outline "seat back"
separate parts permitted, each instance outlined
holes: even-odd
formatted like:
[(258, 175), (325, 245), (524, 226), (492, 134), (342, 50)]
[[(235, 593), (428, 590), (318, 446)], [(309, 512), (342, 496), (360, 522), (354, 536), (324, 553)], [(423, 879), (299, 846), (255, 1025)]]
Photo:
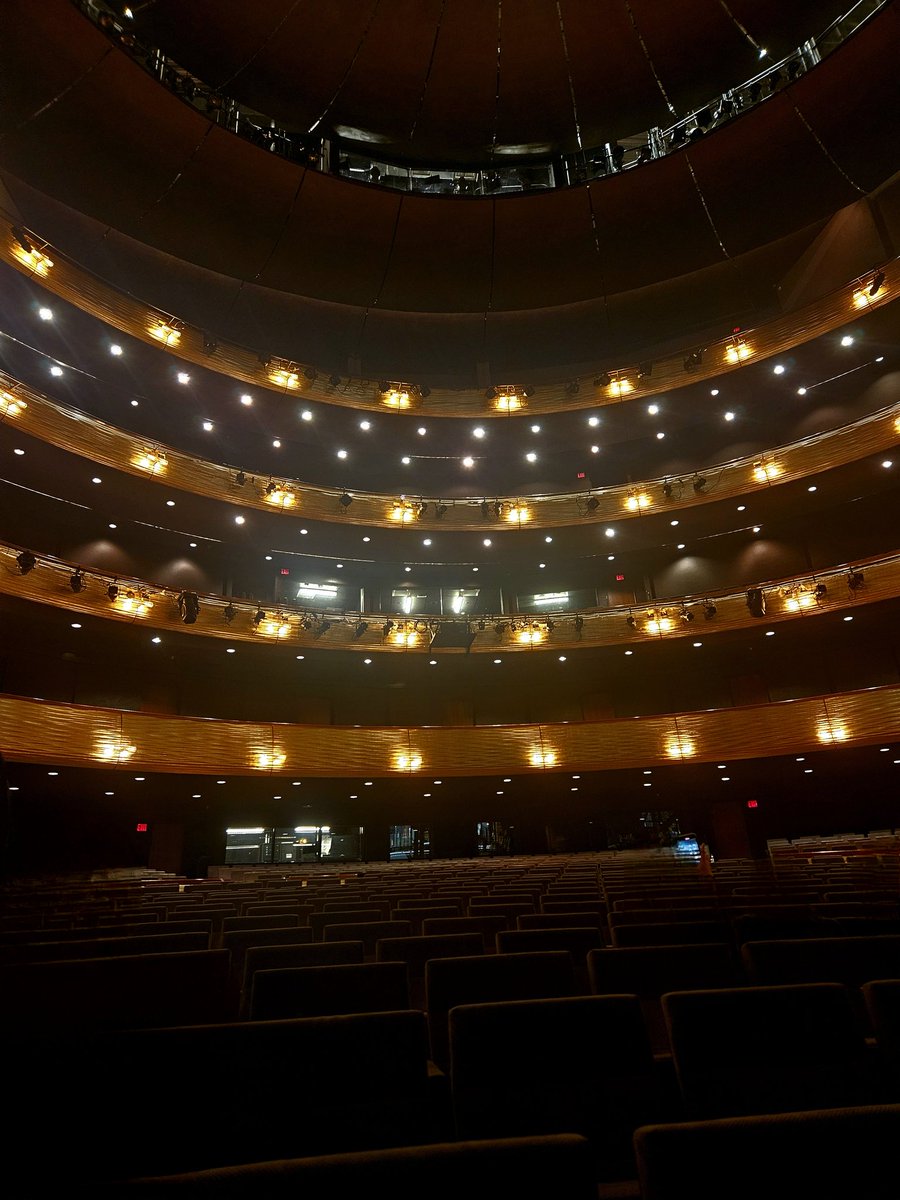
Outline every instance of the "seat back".
[(249, 1020), (272, 1020), (354, 1013), (397, 1011), (410, 1008), (406, 966), (399, 962), (384, 963), (356, 963), (257, 970), (254, 974), (249, 1009)]
[(474, 956), (483, 954), (483, 938), (479, 932), (458, 934), (430, 935), (379, 939), (376, 945), (376, 961), (383, 962), (393, 961), (405, 963), (407, 967), (410, 1003), (411, 1007), (424, 1010), (426, 1006), (425, 987), (425, 972), (427, 962), (432, 958)]

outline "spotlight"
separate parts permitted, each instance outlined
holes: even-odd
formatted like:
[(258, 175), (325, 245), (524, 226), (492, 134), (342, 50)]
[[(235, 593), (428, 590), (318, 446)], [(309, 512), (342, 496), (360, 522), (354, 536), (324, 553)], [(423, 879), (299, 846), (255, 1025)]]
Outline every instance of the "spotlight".
[(26, 576), (36, 565), (36, 559), (32, 552), (25, 550), (18, 555), (16, 559), (21, 574)]
[(341, 377), (337, 375), (330, 375), (328, 382), (331, 387), (335, 388), (339, 386), (341, 382)]
[(578, 613), (575, 618), (574, 625), (576, 632), (580, 634), (583, 628), (584, 622), (584, 618)]
[(443, 519), (448, 509), (448, 505), (441, 503), (435, 505), (434, 512), (436, 519)]
[(194, 624), (199, 614), (200, 607), (197, 593), (190, 591), (184, 591), (179, 596), (177, 601), (180, 615), (182, 622), (186, 624)]
[(599, 499), (595, 496), (591, 494), (585, 502), (585, 509), (589, 512), (594, 512), (600, 505)]
[(717, 606), (711, 602), (707, 602), (704, 608), (704, 616), (706, 620), (712, 620), (717, 614)]
[(486, 390), (485, 394), (485, 398), (489, 401), (495, 399), (498, 393), (496, 388), (492, 387)]
[(478, 630), (483, 632), (486, 628), (486, 622), (484, 619), (480, 619), (477, 626)]
[(522, 393), (525, 398), (531, 398), (535, 393), (535, 388), (530, 386), (524, 388)]
[(626, 620), (626, 624), (632, 629), (636, 628), (636, 619), (633, 614), (629, 614)]
[(692, 485), (695, 493), (699, 494), (703, 493), (707, 486), (708, 482), (706, 478), (698, 475), (694, 477)]
[(70, 588), (74, 593), (78, 593), (82, 591), (84, 586), (84, 581), (83, 572), (79, 569), (74, 572), (70, 578)]
[(272, 480), (270, 480), (265, 489), (267, 495), (271, 495), (278, 490), (278, 485)]
[(260, 607), (258, 607), (252, 619), (254, 626), (259, 626), (266, 618), (266, 612)]
[(498, 638), (498, 640), (502, 638), (504, 632), (507, 627), (506, 623), (498, 621), (494, 623), (494, 631)]
[(486, 499), (482, 501), (480, 506), (482, 518), (486, 520), (490, 520), (492, 513), (492, 506)]
[(211, 334), (203, 330), (203, 350), (205, 354), (210, 355), (214, 354), (218, 348), (218, 343), (215, 337)]
[(552, 620), (548, 618), (546, 622), (546, 629), (548, 634), (552, 634), (554, 632), (555, 624)]
[(30, 254), (34, 252), (34, 247), (25, 232), (19, 227), (13, 227), (11, 231), (14, 238), (19, 245), (26, 254)]
[(244, 486), (246, 479), (245, 473), (241, 469), (235, 477), (235, 483), (239, 486)]
[(670, 481), (666, 480), (662, 486), (662, 490), (665, 498), (667, 499), (671, 499), (673, 494), (673, 486)]
[(872, 278), (867, 290), (869, 297), (875, 297), (885, 281), (885, 274), (883, 270), (878, 270)]
[(637, 374), (639, 380), (652, 377), (653, 366), (652, 362), (647, 361), (638, 364)]
[(316, 629), (314, 636), (316, 638), (320, 637), (332, 627), (332, 623), (326, 619), (321, 622)]
[(576, 379), (568, 382), (565, 386), (565, 393), (568, 395), (577, 395), (580, 389), (580, 382)]
[(818, 599), (824, 597), (827, 593), (827, 585), (821, 582), (816, 585), (815, 590), (815, 595)]
[(419, 385), (417, 390), (422, 399), (426, 399), (430, 396), (431, 392), (431, 388), (427, 385)]
[(360, 619), (356, 624), (353, 636), (355, 640), (358, 639), (366, 633), (368, 629), (368, 622)]
[(314, 620), (310, 615), (305, 615), (301, 621), (301, 628), (305, 631), (310, 631), (314, 626)]
[(339, 498), (339, 503), (342, 508), (346, 510), (353, 504), (353, 498), (345, 491)]
[(694, 371), (700, 367), (702, 363), (702, 351), (698, 350), (687, 354), (683, 362), (683, 367), (686, 372), (690, 372)]
[(384, 623), (382, 627), (382, 632), (385, 637), (388, 636), (394, 627), (394, 623), (392, 619), (387, 619)]
[(759, 588), (751, 588), (747, 590), (746, 599), (746, 604), (752, 616), (759, 618), (766, 616), (766, 606), (764, 592)]
[(237, 613), (237, 611), (233, 605), (229, 603), (223, 610), (222, 614), (226, 624), (231, 624)]
[(683, 609), (681, 613), (681, 618), (685, 623), (689, 623), (695, 620), (695, 615), (693, 611), (687, 609)]
[(107, 586), (107, 594), (110, 601), (114, 601), (117, 599), (119, 592), (117, 581), (115, 581)]
[(317, 378), (317, 372), (315, 368), (311, 366), (309, 366), (304, 369), (303, 373), (306, 379), (313, 383)]
[(426, 515), (428, 508), (428, 503), (423, 501), (418, 505), (417, 515), (418, 519), (422, 519)]
[(851, 569), (848, 578), (848, 586), (850, 590), (855, 591), (860, 589), (864, 583), (864, 576), (862, 572)]

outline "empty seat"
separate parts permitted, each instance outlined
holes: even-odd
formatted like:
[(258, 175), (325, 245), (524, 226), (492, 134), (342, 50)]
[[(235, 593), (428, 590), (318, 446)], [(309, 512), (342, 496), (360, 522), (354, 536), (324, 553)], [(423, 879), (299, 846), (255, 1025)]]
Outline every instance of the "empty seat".
[(451, 1089), (459, 1137), (492, 1137), (573, 1132), (586, 1136), (592, 1144), (598, 1179), (630, 1178), (635, 1174), (631, 1144), (632, 1134), (639, 1125), (668, 1117), (637, 997), (615, 996), (528, 1000), (456, 1006), (450, 1012)]
[(900, 976), (896, 979), (869, 980), (861, 987), (870, 1023), (874, 1034), (883, 1074), (883, 1091), (886, 1099), (900, 1103)]
[(731, 941), (731, 929), (728, 921), (694, 920), (644, 924), (622, 925), (611, 929), (612, 944), (617, 947), (663, 945), (672, 945), (711, 942), (722, 943)]
[(371, 961), (375, 959), (377, 941), (383, 938), (411, 936), (411, 923), (406, 920), (376, 920), (370, 921), (326, 925), (323, 930), (323, 941), (362, 941), (364, 950), (364, 958)]
[(497, 936), (498, 953), (561, 950), (569, 952), (572, 956), (577, 991), (586, 995), (590, 990), (587, 962), (589, 952), (604, 945), (602, 934), (594, 928), (573, 927), (569, 928), (513, 930), (499, 932)]
[(892, 1200), (897, 1195), (896, 1148), (900, 1132), (900, 1105), (842, 1108), (654, 1125), (636, 1130), (634, 1141), (642, 1200), (722, 1200), (756, 1200), (769, 1194), (781, 1200), (802, 1200), (806, 1197), (828, 1200)]
[(254, 973), (250, 997), (249, 1020), (268, 1020), (353, 1013), (397, 1011), (410, 1007), (405, 963), (397, 962), (325, 965), (258, 970)]
[(426, 999), (432, 1060), (444, 1071), (449, 1068), (449, 1037), (448, 1016), (451, 1009), (459, 1005), (507, 1000), (570, 996), (575, 994), (575, 978), (572, 960), (569, 952), (553, 951), (438, 959), (431, 959), (426, 966)]
[(423, 936), (477, 932), (482, 934), (484, 953), (492, 954), (496, 952), (496, 936), (499, 931), (507, 928), (508, 924), (506, 917), (502, 915), (495, 916), (426, 918), (422, 923)]
[(822, 983), (771, 987), (684, 991), (665, 994), (661, 999), (686, 1117), (696, 1119), (864, 1104), (879, 1098), (876, 1094), (863, 1029), (854, 1010), (848, 990), (841, 984)]
[(597, 1191), (588, 1142), (574, 1134), (562, 1134), (542, 1137), (462, 1141), (261, 1163), (251, 1163), (188, 1174), (139, 1180), (124, 1185), (125, 1194), (135, 1191), (146, 1197), (167, 1196), (173, 1192), (192, 1195), (224, 1195), (252, 1200), (279, 1195), (303, 1196), (303, 1200), (324, 1200), (372, 1194), (390, 1195), (393, 1200), (457, 1200), (463, 1194), (470, 1200), (495, 1200), (500, 1179), (504, 1193), (522, 1200), (596, 1200)]
[(323, 941), (323, 929), (329, 925), (346, 924), (381, 920), (381, 908), (364, 907), (342, 910), (338, 912), (315, 912), (309, 916), (309, 925), (313, 932), (313, 941)]
[(480, 932), (458, 934), (434, 935), (379, 939), (376, 945), (376, 961), (383, 962), (391, 961), (402, 962), (407, 965), (410, 1005), (414, 1008), (426, 1009), (425, 988), (425, 971), (427, 962), (433, 958), (448, 957), (463, 957), (483, 954), (483, 940)]
[(669, 1043), (660, 999), (665, 992), (730, 987), (743, 982), (731, 945), (716, 942), (666, 946), (630, 947), (593, 950), (588, 954), (588, 967), (591, 990), (594, 994), (634, 993), (639, 997), (645, 1022), (655, 1053), (668, 1053)]

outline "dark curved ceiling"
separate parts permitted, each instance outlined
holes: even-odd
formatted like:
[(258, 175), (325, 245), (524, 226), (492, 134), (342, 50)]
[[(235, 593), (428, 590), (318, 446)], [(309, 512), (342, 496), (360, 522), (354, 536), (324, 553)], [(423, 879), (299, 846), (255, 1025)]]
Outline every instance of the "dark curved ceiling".
[[(736, 324), (747, 326), (828, 292), (891, 256), (891, 229), (900, 226), (898, 188), (882, 187), (896, 172), (900, 97), (890, 45), (900, 42), (897, 7), (887, 6), (819, 65), (745, 114), (675, 154), (586, 186), (501, 198), (460, 198), (397, 193), (305, 169), (247, 143), (175, 97), (104, 36), (67, 0), (48, 0), (38, 7), (11, 0), (12, 19), (0, 50), (6, 92), (0, 124), (0, 167), (7, 194), (3, 204), (59, 248), (112, 283), (223, 338), (339, 373), (368, 378), (404, 378), (454, 386), (566, 377), (721, 335)], [(226, 51), (229, 5), (208, 18), (205, 35), (216, 55)], [(695, 3), (693, 9), (723, 13), (726, 6)], [(209, 8), (190, 6), (189, 27)], [(650, 7), (631, 3), (636, 16)]]
[(526, 0), (515, 3), (485, 0), (272, 0), (264, 5), (248, 5), (241, 0), (158, 0), (133, 7), (135, 32), (208, 84), (271, 117), (290, 131), (350, 139), (374, 154), (413, 163), (482, 165), (526, 154), (569, 153), (668, 124), (772, 64), (824, 29), (848, 7), (847, 0), (681, 0), (676, 4), (648, 0)]

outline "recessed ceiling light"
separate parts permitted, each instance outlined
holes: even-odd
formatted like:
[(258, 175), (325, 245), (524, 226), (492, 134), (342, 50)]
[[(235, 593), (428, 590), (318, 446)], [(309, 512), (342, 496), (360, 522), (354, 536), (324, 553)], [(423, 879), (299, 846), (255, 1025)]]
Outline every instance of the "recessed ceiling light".
[(563, 662), (567, 661), (567, 656), (563, 655), (560, 655), (558, 660), (559, 662)]
[(365, 658), (363, 661), (364, 665), (371, 665), (373, 659), (369, 658)]
[(362, 539), (364, 543), (369, 543), (371, 539), (367, 534), (366, 536), (365, 535)]
[(49, 321), (53, 319), (53, 312), (49, 307), (41, 306), (38, 311), (39, 318), (45, 321)]
[(50, 367), (50, 371), (51, 375), (55, 377), (59, 377), (63, 375), (63, 369), (58, 365), (54, 365)]
[(724, 415), (724, 420), (731, 423), (735, 418), (735, 413), (732, 411), (727, 411)]
[(154, 636), (154, 637), (150, 639), (153, 644), (160, 644), (162, 640), (160, 636)]
[(203, 429), (208, 432), (212, 431), (214, 427), (212, 422), (208, 420), (204, 420), (202, 424)]
[(237, 653), (236, 652), (235, 648), (229, 647), (230, 648), (226, 648), (226, 653), (231, 654)]
[(803, 387), (797, 389), (797, 395), (803, 396), (807, 394), (807, 388)]
[(177, 374), (177, 380), (180, 384), (185, 385), (190, 382), (190, 375), (186, 372), (180, 370)]
[(882, 355), (877, 357), (876, 357), (875, 361), (876, 363), (880, 363), (884, 361), (884, 356)]
[(770, 637), (775, 635), (775, 631), (771, 630), (768, 631), (767, 630), (765, 636)]
[(552, 543), (553, 539), (554, 538), (550, 535), (546, 535), (544, 541), (548, 544)]
[(139, 405), (139, 401), (135, 399), (132, 399), (130, 403), (132, 407), (138, 407)]
[(432, 545), (432, 539), (430, 538), (426, 538), (424, 539), (423, 540), (423, 545), (427, 547)]
[(605, 529), (605, 536), (610, 537), (610, 538), (615, 536), (615, 530), (609, 527)]
[(482, 439), (485, 435), (485, 431), (483, 427), (478, 426), (474, 428), (472, 432), (474, 437), (478, 439)]
[(117, 357), (123, 355), (123, 350), (122, 346), (116, 343), (112, 343), (109, 347), (110, 354)]
[(633, 655), (633, 651), (631, 650), (626, 650), (625, 653), (626, 656), (631, 656)]
[(685, 549), (686, 544), (682, 543), (678, 543), (680, 544), (677, 544), (677, 549), (681, 550)]
[(479, 570), (480, 569), (476, 566), (473, 566), (472, 571), (476, 574)]
[(697, 641), (692, 644), (694, 648), (698, 648), (702, 647), (703, 643), (701, 641)]
[(757, 525), (752, 527), (752, 533), (757, 534), (761, 531), (761, 527)]
[(657, 415), (659, 412), (659, 406), (656, 404), (649, 405), (647, 410), (649, 415)]
[(428, 433), (426, 427), (420, 426), (417, 430), (417, 434), (420, 436), (424, 436)]
[(615, 560), (615, 556), (613, 555), (608, 555), (607, 560), (611, 562)]
[(359, 422), (359, 427), (364, 431), (369, 431), (371, 428), (371, 423), (367, 420), (363, 420)]
[(265, 557), (265, 561), (272, 561), (272, 555), (266, 555)]
[(882, 468), (889, 469), (893, 466), (892, 460), (884, 460), (881, 464)]
[(843, 621), (846, 622), (852, 622), (853, 620), (854, 619), (852, 615), (848, 615), (843, 617)]
[(341, 459), (346, 459), (349, 453), (344, 449), (339, 449), (337, 452), (337, 457)]
[(241, 394), (240, 400), (241, 404), (248, 407), (253, 405), (253, 396), (247, 393)]
[(404, 569), (406, 573), (412, 572), (410, 571), (412, 570), (411, 566), (406, 565)]
[(546, 564), (542, 562), (543, 563), (539, 563), (539, 568), (541, 569), (545, 569), (546, 565)]
[(719, 389), (717, 388), (712, 388), (710, 394), (711, 396), (715, 397), (719, 395)]
[(817, 489), (816, 485), (810, 485), (807, 489), (809, 493), (814, 493), (818, 490)]
[(498, 665), (502, 663), (502, 659), (498, 658), (497, 658), (493, 660), (493, 665)]
[(342, 569), (344, 565), (343, 563), (339, 562), (340, 563), (336, 563), (336, 569)]
[(305, 659), (304, 655), (300, 654), (295, 656), (296, 660), (301, 661)]
[(234, 519), (235, 523), (242, 526), (245, 522), (245, 518), (241, 515), (237, 515)]
[(594, 427), (599, 426), (600, 422), (600, 418), (596, 416), (591, 416), (588, 420), (589, 426)]
[(410, 456), (403, 456), (401, 460), (403, 465), (409, 465), (411, 461)]
[(431, 659), (433, 660), (429, 660), (429, 665), (433, 666), (437, 664), (437, 660)]
[(280, 439), (274, 439), (272, 443), (273, 448), (280, 449), (282, 444)]
[(781, 375), (785, 372), (785, 368), (782, 364), (778, 364), (773, 367), (773, 373), (777, 375)]
[(474, 466), (474, 460), (471, 456), (467, 456), (462, 459), (462, 465), (467, 468), (470, 468)]
[(71, 628), (77, 630), (82, 628), (82, 624), (76, 622), (75, 623), (71, 623)]
[(534, 452), (528, 452), (525, 457), (528, 462), (533, 463), (537, 461), (537, 454)]
[(118, 526), (114, 523), (109, 523), (108, 528), (111, 530), (116, 530)]
[(741, 505), (737, 506), (737, 512), (743, 512), (747, 509), (745, 505)]
[(170, 507), (174, 507), (175, 505), (175, 501), (171, 499), (170, 499), (166, 501), (166, 506)]
[(483, 544), (485, 547), (489, 547), (492, 545), (492, 541), (490, 538), (487, 538), (483, 539)]
[(300, 534), (304, 536), (308, 534), (308, 529), (304, 528), (300, 528)]
[(313, 413), (309, 410), (303, 410), (301, 413), (301, 419), (305, 421), (311, 421), (313, 418)]
[(678, 526), (680, 522), (679, 521), (678, 519), (674, 519), (670, 521), (670, 526), (674, 527)]
[(590, 447), (591, 453), (596, 454), (600, 452), (600, 447), (595, 444)]
[(102, 481), (100, 477), (96, 476), (92, 478), (92, 483), (95, 484), (100, 484)]
[(539, 433), (541, 430), (541, 426), (538, 424), (533, 424), (531, 427), (531, 432), (535, 434)]
[(661, 431), (659, 431), (656, 435), (657, 440), (661, 440), (665, 438), (665, 433)]
[(853, 335), (844, 335), (841, 339), (841, 346), (847, 347), (853, 344), (854, 340)]
[(47, 772), (48, 776), (55, 777), (59, 775), (59, 771), (49, 771)]

